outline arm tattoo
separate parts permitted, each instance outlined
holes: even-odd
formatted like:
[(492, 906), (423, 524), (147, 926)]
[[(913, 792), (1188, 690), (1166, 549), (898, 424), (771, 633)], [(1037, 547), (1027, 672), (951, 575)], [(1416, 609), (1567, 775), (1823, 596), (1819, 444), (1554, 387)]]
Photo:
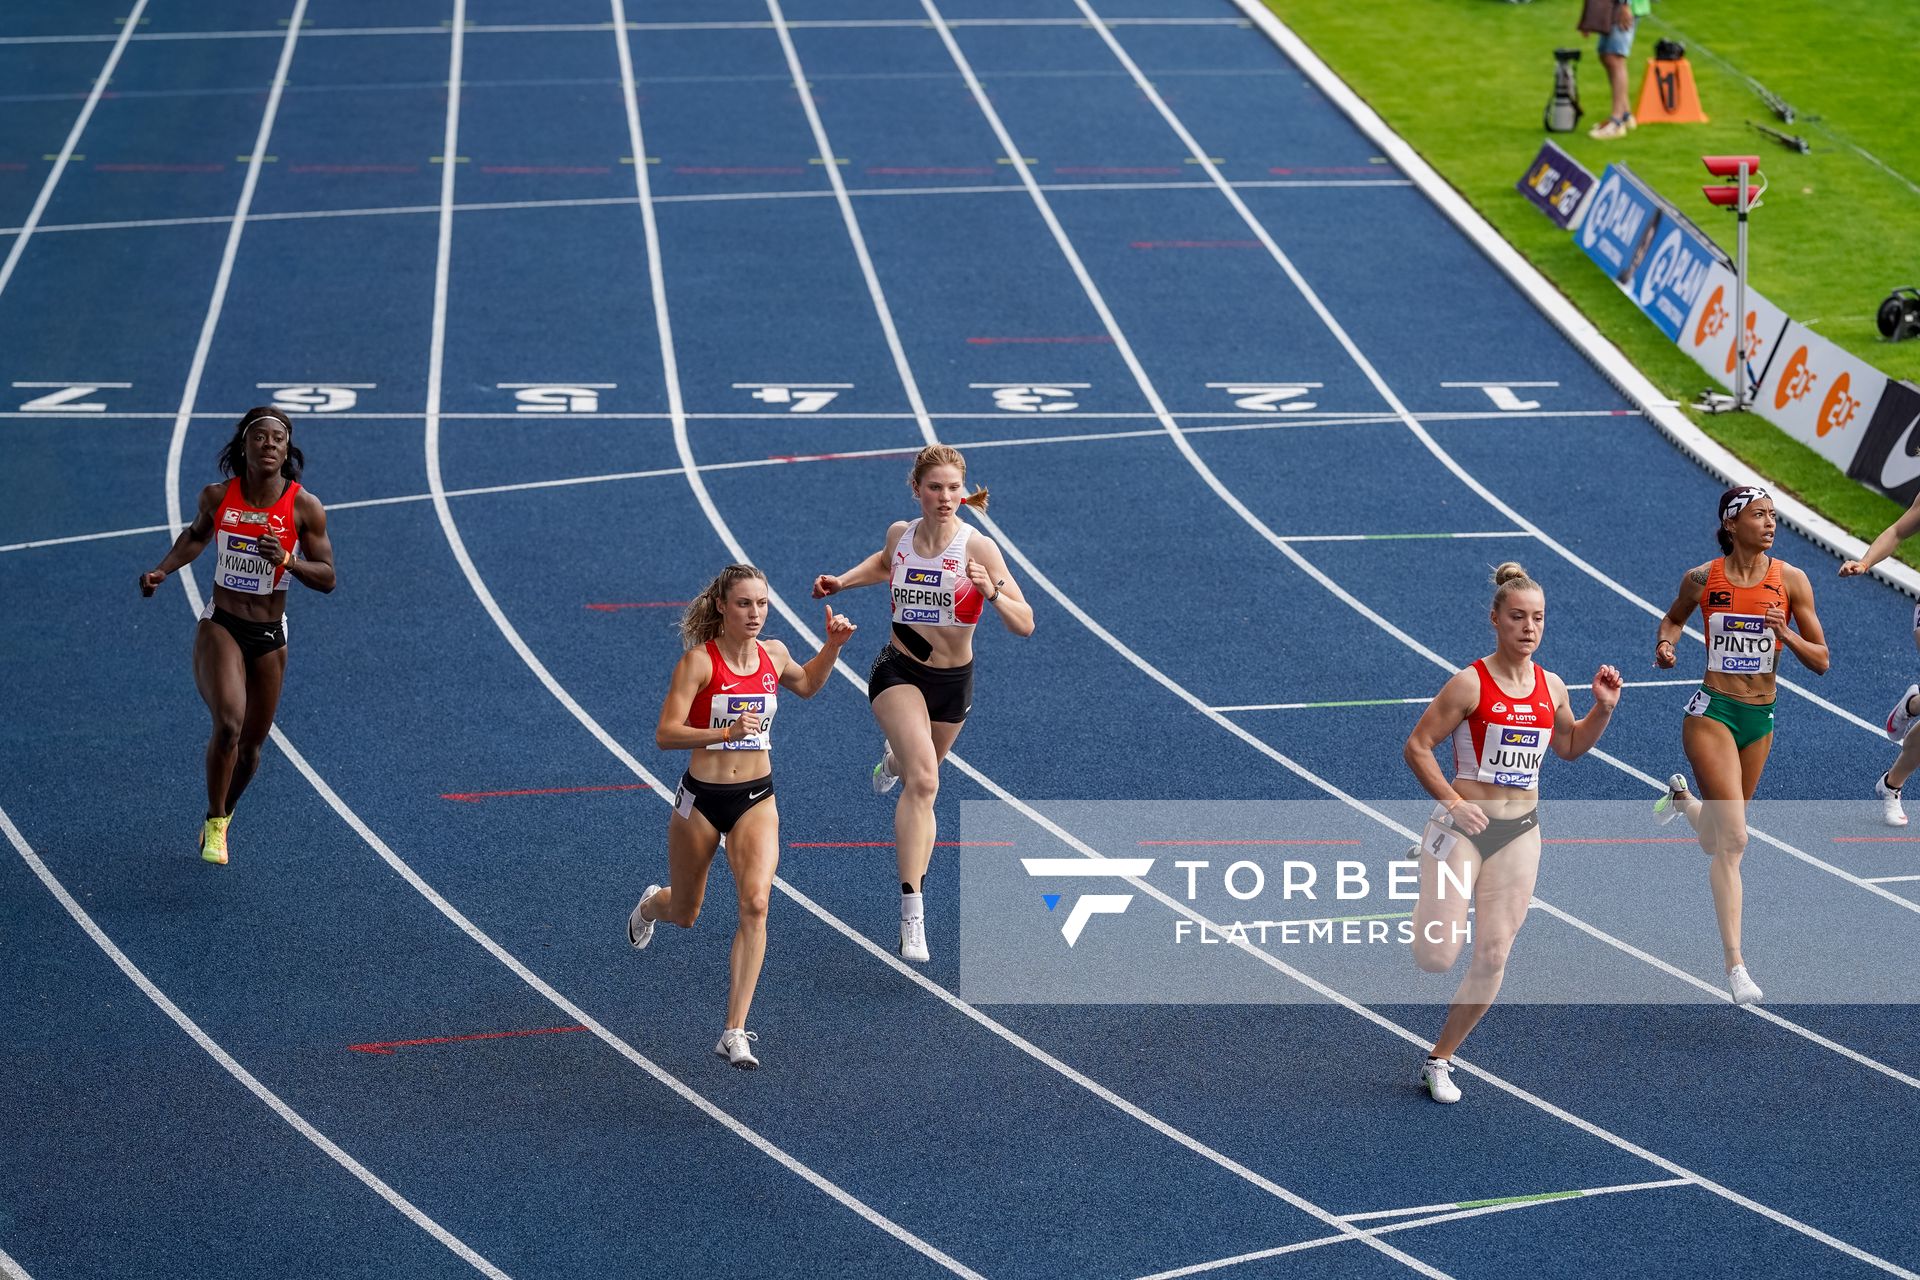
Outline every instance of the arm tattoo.
[(1688, 576), (1689, 580), (1699, 585), (1705, 585), (1709, 576), (1707, 568), (1703, 566), (1691, 570)]

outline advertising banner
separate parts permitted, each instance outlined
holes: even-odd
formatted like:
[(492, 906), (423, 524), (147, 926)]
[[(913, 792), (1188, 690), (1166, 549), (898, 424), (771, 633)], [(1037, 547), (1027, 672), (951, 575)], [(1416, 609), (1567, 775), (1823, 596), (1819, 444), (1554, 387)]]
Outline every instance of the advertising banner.
[(1584, 203), (1595, 183), (1594, 175), (1548, 140), (1542, 146), (1523, 177), (1516, 185), (1517, 189), (1562, 229), (1571, 229), (1578, 225)]
[[(1735, 304), (1736, 284), (1732, 270), (1716, 262), (1710, 269), (1677, 340), (1679, 346), (1706, 370), (1720, 386), (1732, 391), (1736, 354), (1732, 316)], [(1765, 373), (1789, 318), (1749, 284), (1745, 297), (1747, 312), (1745, 323), (1751, 357), (1749, 364), (1749, 394), (1753, 393)]]
[(1586, 205), (1576, 237), (1582, 249), (1595, 260), (1671, 340), (1678, 340), (1713, 268), (1720, 264), (1721, 254), (1684, 220), (1669, 212), (1661, 201), (1620, 165), (1609, 165)]
[(1661, 217), (1657, 201), (1631, 174), (1618, 165), (1609, 165), (1586, 204), (1576, 238), (1581, 248), (1624, 290), (1628, 291), (1649, 247)]
[(1873, 414), (1867, 432), (1848, 475), (1884, 491), (1902, 503), (1911, 503), (1920, 492), (1920, 388), (1908, 382), (1889, 381)]
[(1865, 438), (1888, 379), (1870, 365), (1796, 323), (1789, 323), (1758, 387), (1753, 409), (1848, 472)]

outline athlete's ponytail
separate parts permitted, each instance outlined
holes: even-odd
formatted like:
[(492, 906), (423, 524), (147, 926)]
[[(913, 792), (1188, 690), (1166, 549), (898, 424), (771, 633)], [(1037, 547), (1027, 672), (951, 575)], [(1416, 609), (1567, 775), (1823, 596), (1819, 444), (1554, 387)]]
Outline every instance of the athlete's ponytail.
[(230, 476), (242, 476), (245, 472), (245, 436), (250, 427), (263, 420), (277, 421), (286, 428), (288, 435), (287, 451), (279, 474), (288, 481), (297, 481), (302, 473), (304, 461), (303, 453), (292, 444), (293, 426), (289, 416), (275, 406), (267, 405), (249, 409), (237, 425), (233, 436), (217, 456), (217, 465), (222, 472)]
[(1522, 565), (1510, 560), (1501, 564), (1492, 571), (1491, 580), (1496, 587), (1491, 606), (1493, 612), (1498, 613), (1509, 594), (1518, 591), (1532, 590), (1538, 592), (1544, 597), (1544, 591), (1536, 581), (1530, 578)]
[(703, 646), (720, 636), (723, 626), (722, 605), (732, 587), (743, 580), (752, 579), (766, 581), (764, 573), (749, 564), (733, 564), (726, 567), (687, 607), (680, 624), (684, 647), (689, 650)]
[[(962, 454), (955, 448), (941, 443), (924, 447), (916, 456), (910, 476), (910, 488), (916, 490), (925, 472), (935, 466), (953, 466), (959, 470), (964, 480), (966, 473), (966, 463)], [(988, 490), (984, 487), (975, 490), (962, 499), (962, 505), (985, 511), (988, 505)]]

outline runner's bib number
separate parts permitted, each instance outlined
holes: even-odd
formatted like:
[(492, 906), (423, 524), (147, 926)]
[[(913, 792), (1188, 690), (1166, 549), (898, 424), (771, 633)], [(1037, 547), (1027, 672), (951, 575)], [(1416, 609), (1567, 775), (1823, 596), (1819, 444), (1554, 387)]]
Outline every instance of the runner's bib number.
[(1722, 612), (1711, 615), (1707, 625), (1707, 671), (1734, 675), (1754, 675), (1771, 673), (1775, 670), (1776, 636), (1763, 616)]

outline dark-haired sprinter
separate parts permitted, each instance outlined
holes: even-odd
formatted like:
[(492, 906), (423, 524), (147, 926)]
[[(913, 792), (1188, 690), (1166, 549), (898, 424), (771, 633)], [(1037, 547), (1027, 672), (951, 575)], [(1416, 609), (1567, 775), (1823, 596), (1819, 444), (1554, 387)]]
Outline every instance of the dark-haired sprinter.
[(234, 808), (257, 769), (262, 746), (273, 724), (286, 667), (286, 589), (290, 578), (320, 592), (331, 592), (337, 583), (323, 505), (297, 482), (305, 459), (292, 442), (292, 421), (275, 407), (249, 409), (218, 456), (218, 466), (231, 480), (210, 484), (200, 492), (194, 517), (159, 564), (138, 577), (142, 595), (150, 598), (167, 576), (195, 559), (210, 541), (217, 544), (213, 588), (195, 632), (192, 660), (196, 685), (212, 716), (213, 726), (205, 757), (207, 807), (198, 850), (205, 861), (222, 865), (228, 862), (227, 830)]
[(1719, 499), (1717, 539), (1723, 555), (1687, 571), (1673, 604), (1659, 623), (1654, 660), (1661, 670), (1677, 665), (1676, 642), (1696, 606), (1701, 611), (1708, 655), (1702, 684), (1685, 705), (1683, 746), (1700, 792), (1690, 795), (1684, 775), (1675, 773), (1655, 810), (1664, 822), (1685, 815), (1710, 859), (1709, 875), (1731, 995), (1736, 1004), (1756, 1004), (1764, 995), (1745, 967), (1741, 949), (1742, 897), (1741, 861), (1747, 842), (1746, 805), (1752, 800), (1771, 748), (1779, 650), (1786, 648), (1809, 670), (1823, 675), (1831, 663), (1807, 574), (1770, 556), (1777, 521), (1771, 497), (1756, 487), (1728, 489)]
[[(1574, 719), (1565, 682), (1534, 661), (1545, 630), (1545, 592), (1516, 561), (1497, 566), (1490, 614), (1496, 650), (1454, 675), (1429, 705), (1406, 740), (1403, 755), (1418, 782), (1437, 802), (1411, 855), (1420, 860), (1420, 897), (1414, 913), (1413, 958), (1424, 971), (1442, 973), (1454, 967), (1465, 942), (1469, 906), (1475, 913), (1472, 956), (1431, 1053), (1421, 1067), (1420, 1078), (1435, 1102), (1456, 1103), (1462, 1095), (1452, 1076), (1452, 1056), (1488, 1010), (1503, 981), (1507, 959), (1529, 909), (1540, 863), (1539, 776), (1547, 750), (1572, 761), (1592, 748), (1604, 732), (1621, 695), (1622, 681), (1615, 667), (1601, 665), (1592, 680), (1593, 705), (1586, 716)], [(1449, 783), (1433, 753), (1451, 740), (1454, 775)]]

